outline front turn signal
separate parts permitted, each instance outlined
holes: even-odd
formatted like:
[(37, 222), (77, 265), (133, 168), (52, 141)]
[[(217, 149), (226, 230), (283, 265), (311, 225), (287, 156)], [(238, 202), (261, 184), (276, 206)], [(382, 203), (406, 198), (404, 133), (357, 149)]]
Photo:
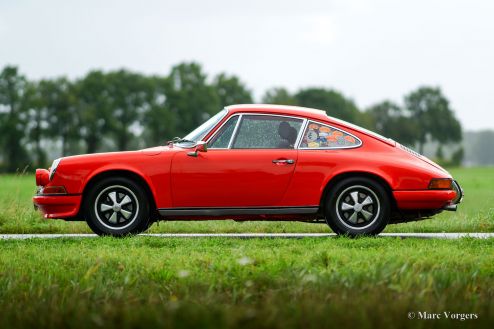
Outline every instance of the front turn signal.
[(448, 178), (435, 178), (430, 180), (429, 189), (452, 189), (452, 179)]

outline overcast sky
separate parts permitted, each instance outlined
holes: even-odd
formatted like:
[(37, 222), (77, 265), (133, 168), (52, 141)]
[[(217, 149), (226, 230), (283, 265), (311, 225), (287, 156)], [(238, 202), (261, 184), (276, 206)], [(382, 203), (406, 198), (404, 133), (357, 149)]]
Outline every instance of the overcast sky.
[(82, 76), (91, 69), (115, 69), (123, 67), (145, 73), (167, 74), (173, 65), (183, 61), (199, 61), (210, 76), (223, 71), (240, 76), (259, 100), (266, 89), (275, 86), (284, 86), (293, 91), (301, 87), (316, 86), (335, 88), (352, 98), (362, 109), (386, 98), (400, 103), (403, 95), (421, 85), (440, 86), (451, 101), (454, 110), (466, 129), (494, 128), (494, 1), (426, 0), (399, 1), (395, 0), (308, 0), (298, 1), (252, 0), (246, 1), (224, 0), (128, 1), (0, 0), (0, 67), (9, 64), (18, 65), (23, 73), (33, 79), (66, 75), (73, 78)]

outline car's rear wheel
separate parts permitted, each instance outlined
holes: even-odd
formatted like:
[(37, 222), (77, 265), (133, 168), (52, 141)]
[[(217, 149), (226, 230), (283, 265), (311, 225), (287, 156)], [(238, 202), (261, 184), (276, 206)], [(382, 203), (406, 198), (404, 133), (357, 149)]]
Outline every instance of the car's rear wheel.
[(325, 215), (327, 223), (335, 233), (352, 236), (367, 235), (377, 235), (383, 230), (389, 221), (390, 213), (390, 203), (388, 195), (383, 186), (377, 182), (371, 179), (363, 177), (345, 179), (336, 184), (328, 193), (325, 206)]
[(85, 197), (84, 206), (86, 220), (89, 226), (96, 234), (101, 235), (121, 236), (141, 233), (149, 227), (150, 221), (150, 208), (144, 188), (136, 182), (130, 179), (123, 177), (110, 177), (102, 180), (96, 183), (89, 191)]

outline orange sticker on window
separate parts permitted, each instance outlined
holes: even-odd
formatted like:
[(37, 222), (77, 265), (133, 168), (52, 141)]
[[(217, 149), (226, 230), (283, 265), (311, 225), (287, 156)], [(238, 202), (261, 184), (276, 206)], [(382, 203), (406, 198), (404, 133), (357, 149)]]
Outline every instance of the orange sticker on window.
[(345, 138), (345, 140), (353, 144), (355, 144), (355, 138), (354, 138), (351, 136), (347, 135), (343, 138)]
[(328, 133), (330, 132), (330, 128), (329, 127), (321, 126), (319, 129), (320, 132)]
[(327, 141), (330, 142), (336, 142), (336, 140), (337, 140), (335, 136), (331, 135), (330, 135), (326, 137)]
[(341, 131), (336, 131), (338, 130), (334, 131), (333, 132), (333, 136), (337, 137), (336, 138), (344, 135), (343, 134)]
[(309, 127), (309, 129), (313, 130), (317, 130), (319, 127), (319, 125), (315, 124), (310, 124)]

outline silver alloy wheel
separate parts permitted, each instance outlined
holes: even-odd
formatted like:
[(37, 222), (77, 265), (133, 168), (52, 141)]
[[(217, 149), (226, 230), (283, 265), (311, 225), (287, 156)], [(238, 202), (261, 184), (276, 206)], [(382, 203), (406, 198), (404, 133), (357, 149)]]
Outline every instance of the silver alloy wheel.
[(106, 227), (113, 230), (118, 229), (124, 229), (130, 226), (135, 220), (139, 212), (139, 203), (135, 194), (127, 187), (120, 185), (113, 185), (107, 187), (100, 192), (96, 198), (94, 205), (94, 209), (96, 217), (101, 224)]
[(342, 224), (351, 229), (356, 230), (361, 230), (370, 227), (378, 218), (381, 209), (379, 199), (373, 190), (363, 185), (354, 185), (349, 187), (348, 187), (339, 194), (336, 203), (336, 213)]

